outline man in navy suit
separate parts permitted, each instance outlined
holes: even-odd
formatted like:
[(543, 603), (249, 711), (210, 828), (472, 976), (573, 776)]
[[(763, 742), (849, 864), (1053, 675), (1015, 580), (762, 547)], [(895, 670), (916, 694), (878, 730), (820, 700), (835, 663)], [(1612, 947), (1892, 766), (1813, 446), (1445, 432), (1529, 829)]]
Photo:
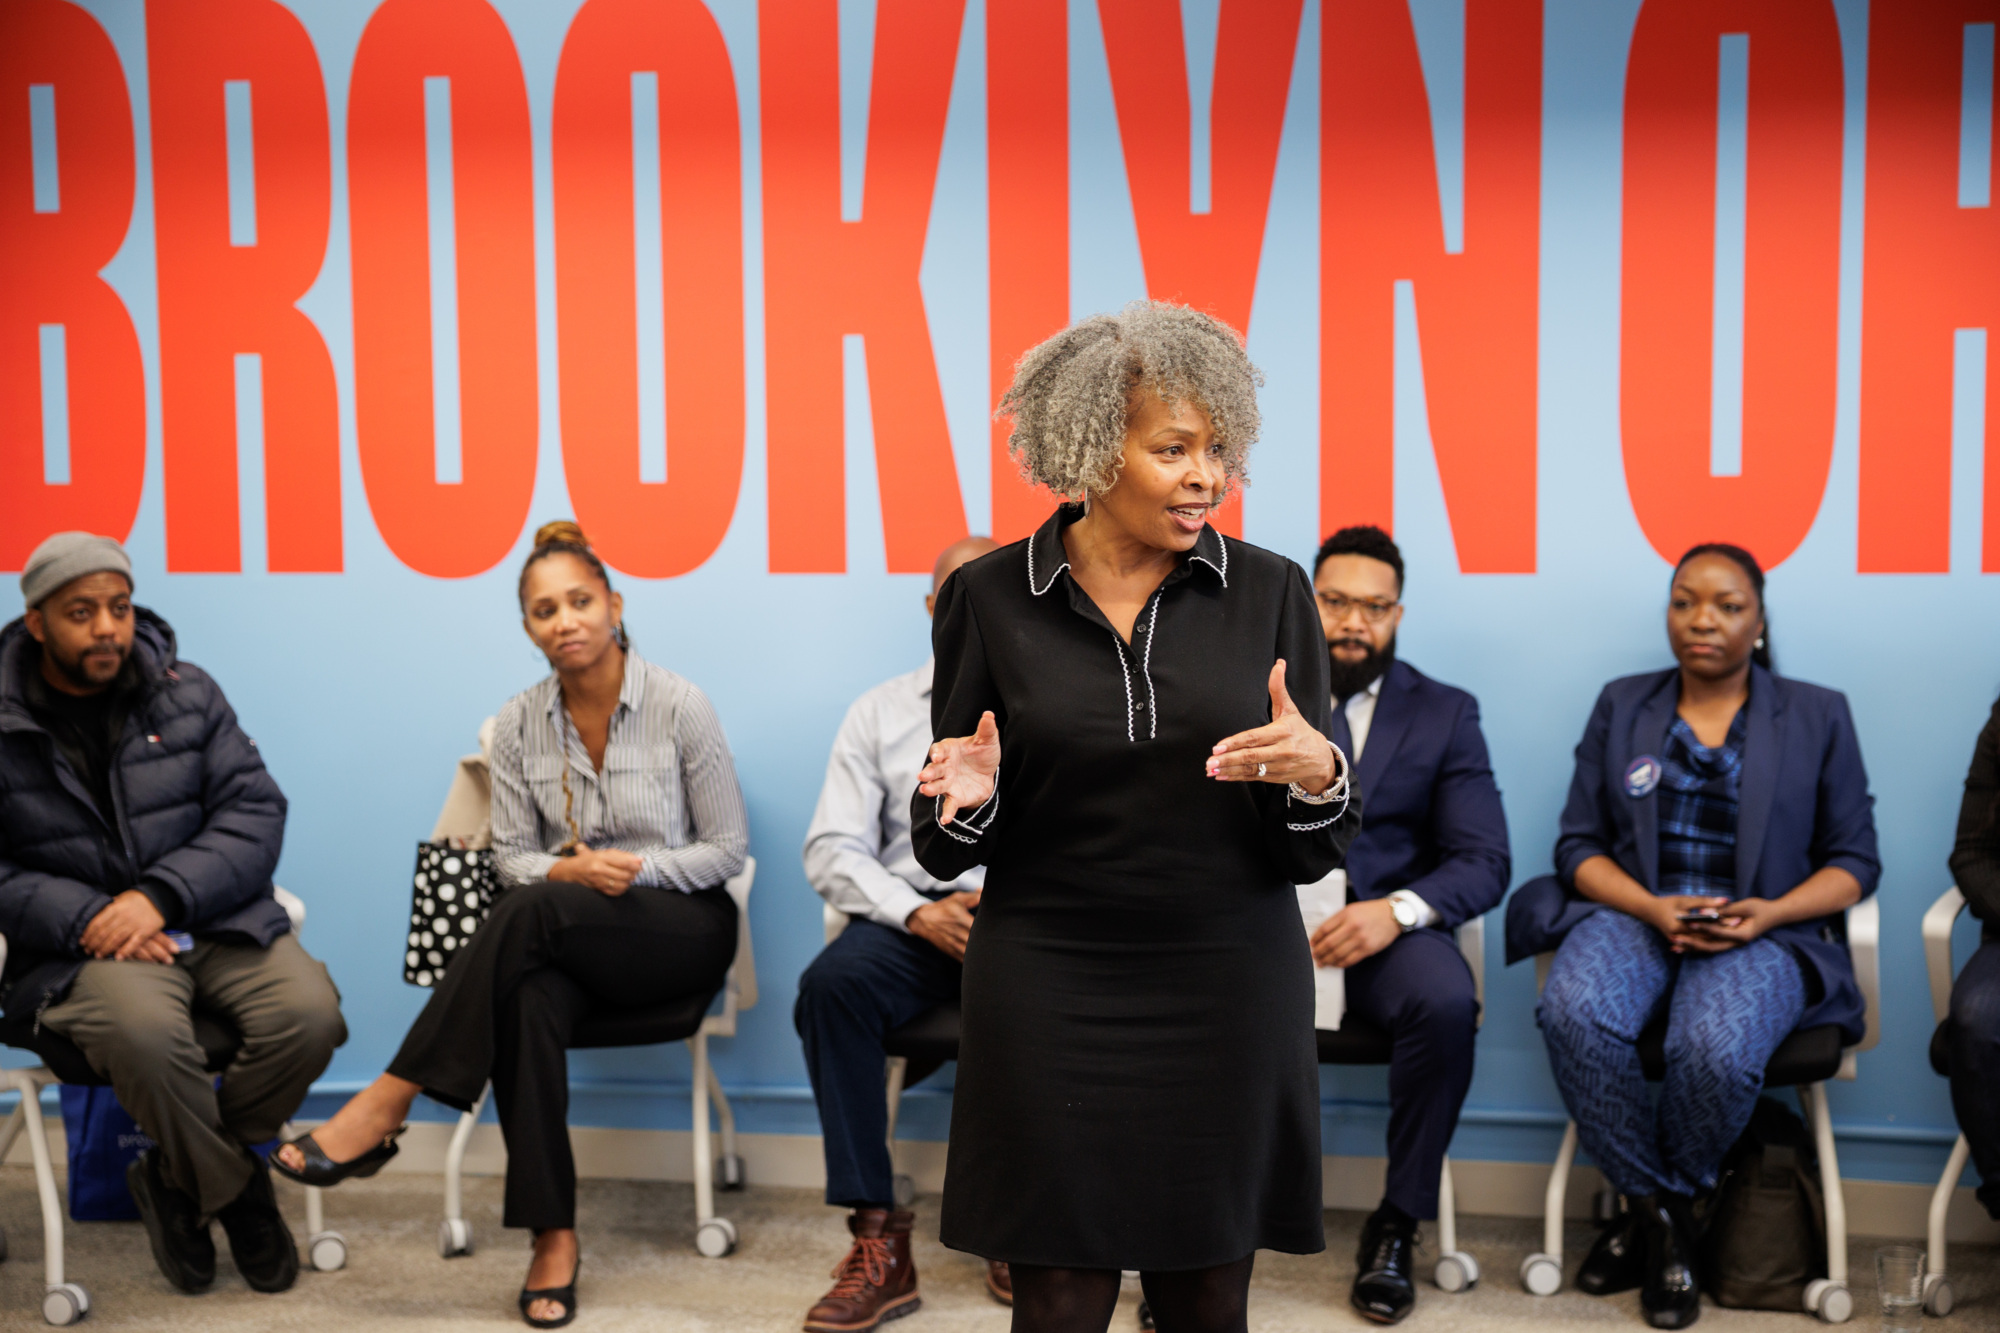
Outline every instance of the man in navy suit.
[(1394, 1323), (1406, 1316), (1416, 1300), (1411, 1271), (1419, 1221), (1437, 1217), (1442, 1163), (1472, 1076), (1478, 1008), (1473, 978), (1450, 932), (1499, 904), (1508, 884), (1511, 864), (1507, 829), (1473, 695), (1429, 678), (1396, 657), (1404, 567), (1397, 545), (1377, 526), (1343, 528), (1325, 541), (1316, 558), (1313, 581), (1330, 653), (1335, 700), (1333, 741), (1353, 760), (1364, 802), (1364, 826), (1346, 855), (1348, 904), (1321, 924), (1310, 940), (1317, 965), (1344, 967), (1347, 1012), (1392, 1034), (1387, 1182), (1383, 1201), (1364, 1227), (1352, 1304), (1375, 1322)]

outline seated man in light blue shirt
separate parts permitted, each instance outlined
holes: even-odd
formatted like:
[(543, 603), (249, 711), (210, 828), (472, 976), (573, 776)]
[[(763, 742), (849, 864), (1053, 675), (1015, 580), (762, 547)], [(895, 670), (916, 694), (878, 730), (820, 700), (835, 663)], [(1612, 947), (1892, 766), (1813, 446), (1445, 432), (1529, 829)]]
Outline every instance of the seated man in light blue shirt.
[[(930, 710), (933, 664), (869, 689), (849, 709), (836, 738), (803, 855), (807, 878), (826, 903), (849, 916), (849, 925), (802, 975), (795, 1015), (822, 1124), (829, 1204), (850, 1208), (855, 1245), (835, 1272), (836, 1284), (805, 1317), (808, 1333), (860, 1333), (921, 1304), (910, 1249), (911, 1213), (894, 1204), (884, 1085), (886, 1035), (938, 1005), (958, 999), (964, 952), (983, 881), (983, 867), (948, 883), (933, 879), (916, 861), (910, 837), (909, 802), (932, 739)], [(961, 565), (997, 547), (988, 537), (969, 537), (944, 550), (935, 565), (928, 611), (945, 580)], [(991, 1264), (987, 1283), (995, 1298), (1012, 1303), (1006, 1265)]]

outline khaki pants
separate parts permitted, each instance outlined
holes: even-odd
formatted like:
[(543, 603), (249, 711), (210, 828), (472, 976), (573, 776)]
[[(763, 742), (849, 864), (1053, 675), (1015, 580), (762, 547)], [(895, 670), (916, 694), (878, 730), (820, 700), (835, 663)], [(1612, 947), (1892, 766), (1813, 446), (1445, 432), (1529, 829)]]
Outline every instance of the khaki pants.
[[(264, 949), (247, 942), (200, 940), (170, 966), (143, 960), (86, 962), (63, 1000), (45, 1010), (41, 1022), (76, 1045), (144, 1131), (160, 1145), (167, 1177), (210, 1215), (235, 1199), (248, 1183), (253, 1167), (245, 1146), (273, 1139), (347, 1036), (335, 988), (323, 964), (309, 956), (288, 933)], [(196, 1038), (191, 1013), (196, 1006), (221, 1018), (242, 1034), (242, 1047), (216, 1087)]]

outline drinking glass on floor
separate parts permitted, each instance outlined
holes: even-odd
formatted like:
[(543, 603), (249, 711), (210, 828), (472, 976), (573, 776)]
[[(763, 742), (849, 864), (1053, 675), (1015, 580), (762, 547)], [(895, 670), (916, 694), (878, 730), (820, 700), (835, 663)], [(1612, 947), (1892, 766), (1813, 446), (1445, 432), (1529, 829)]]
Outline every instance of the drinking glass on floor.
[(1912, 1333), (1921, 1327), (1924, 1250), (1911, 1246), (1888, 1246), (1877, 1251), (1876, 1262), (1879, 1295), (1885, 1332)]

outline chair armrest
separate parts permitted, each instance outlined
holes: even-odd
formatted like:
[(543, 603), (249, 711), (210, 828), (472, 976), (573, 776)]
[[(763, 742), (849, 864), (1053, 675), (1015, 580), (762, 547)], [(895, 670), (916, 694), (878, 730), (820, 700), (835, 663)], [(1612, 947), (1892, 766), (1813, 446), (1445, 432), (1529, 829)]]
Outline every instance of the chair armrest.
[(303, 901), (283, 887), (273, 885), (273, 898), (286, 913), (290, 921), (292, 933), (297, 934), (301, 932), (307, 915), (307, 910)]
[(1480, 1006), (1480, 1020), (1483, 1025), (1485, 961), (1485, 945), (1484, 916), (1475, 916), (1462, 923), (1454, 933), (1457, 945), (1471, 972), (1475, 988), (1475, 996)]
[(1880, 904), (1876, 897), (1868, 897), (1849, 908), (1846, 914), (1847, 941), (1858, 984), (1865, 1002), (1865, 1026), (1862, 1041), (1853, 1049), (1864, 1051), (1874, 1048), (1880, 1040), (1880, 1012), (1881, 994), (1879, 944), (1880, 924)]
[(1937, 899), (1924, 915), (1921, 928), (1929, 983), (1936, 1021), (1942, 1022), (1948, 1017), (1954, 974), (1951, 956), (1952, 933), (1957, 918), (1966, 906), (1965, 895), (1954, 885)]
[(824, 942), (829, 945), (845, 931), (850, 919), (848, 914), (829, 904), (824, 904), (823, 911)]
[(758, 992), (750, 925), (749, 901), (756, 873), (755, 857), (746, 856), (741, 870), (725, 882), (725, 887), (738, 907), (739, 933), (737, 950), (724, 987), (729, 997), (726, 1002), (737, 1010), (746, 1010), (755, 1006), (758, 1000)]

